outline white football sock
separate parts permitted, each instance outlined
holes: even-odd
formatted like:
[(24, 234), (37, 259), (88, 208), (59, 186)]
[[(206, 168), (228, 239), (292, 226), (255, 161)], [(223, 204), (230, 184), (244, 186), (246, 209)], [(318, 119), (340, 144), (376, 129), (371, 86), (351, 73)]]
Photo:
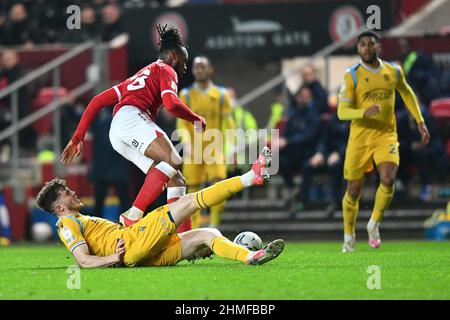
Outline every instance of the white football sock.
[(367, 228), (370, 230), (374, 230), (374, 228), (378, 227), (380, 222), (378, 222), (374, 220), (371, 218), (368, 223)]
[(354, 236), (352, 235), (344, 234), (344, 242), (349, 242), (354, 240)]
[(127, 218), (133, 220), (138, 220), (142, 218), (143, 216), (143, 211), (139, 209), (134, 206), (132, 206), (129, 210), (127, 214)]
[(246, 173), (240, 176), (241, 181), (244, 187), (249, 187), (253, 185), (253, 182), (255, 175), (252, 169)]
[(167, 200), (173, 199), (175, 198), (177, 199), (183, 197), (185, 194), (186, 196), (186, 187), (171, 187), (167, 188)]

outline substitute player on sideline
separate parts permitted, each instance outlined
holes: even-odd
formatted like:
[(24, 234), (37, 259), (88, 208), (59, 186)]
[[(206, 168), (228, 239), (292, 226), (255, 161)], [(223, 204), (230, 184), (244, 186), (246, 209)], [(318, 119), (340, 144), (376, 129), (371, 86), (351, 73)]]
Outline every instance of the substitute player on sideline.
[(185, 72), (188, 53), (182, 42), (177, 29), (157, 26), (157, 29), (161, 39), (159, 43), (159, 59), (140, 70), (134, 76), (94, 97), (85, 110), (75, 133), (63, 151), (61, 159), (62, 163), (67, 164), (82, 153), (82, 142), (89, 125), (101, 108), (108, 106), (115, 105), (109, 134), (111, 143), (114, 149), (124, 157), (132, 162), (147, 175), (143, 185), (132, 206), (127, 212), (121, 214), (120, 221), (125, 226), (131, 225), (141, 219), (145, 210), (159, 195), (167, 184), (167, 200), (169, 204), (185, 194), (184, 178), (179, 171), (182, 162), (179, 155), (163, 130), (154, 122), (158, 111), (162, 104), (169, 112), (178, 117), (193, 123), (200, 132), (206, 125), (204, 118), (196, 114), (180, 101), (177, 95), (178, 80)]
[[(204, 117), (207, 123), (206, 130), (213, 129), (221, 132), (224, 139), (226, 135), (225, 129), (234, 129), (234, 123), (231, 114), (231, 109), (230, 98), (226, 89), (218, 86), (212, 82), (213, 68), (209, 59), (204, 56), (198, 56), (193, 60), (192, 69), (195, 80), (193, 85), (182, 90), (180, 94), (181, 101), (188, 105), (192, 111)], [(204, 151), (210, 144), (203, 142), (201, 150), (194, 150), (195, 145), (194, 140), (195, 131), (192, 123), (178, 118), (177, 124), (177, 128), (185, 130), (189, 133), (183, 137), (183, 160), (182, 171), (189, 193), (198, 191), (204, 183), (208, 183), (212, 184), (227, 178), (227, 172), (224, 153), (225, 142), (223, 138), (220, 142), (222, 150), (214, 149), (214, 163), (207, 163), (208, 159), (204, 159)], [(221, 215), (224, 211), (225, 201), (215, 206), (210, 208), (210, 227), (217, 227), (220, 225)], [(199, 228), (201, 223), (201, 215), (199, 209), (192, 217), (192, 228)], [(194, 154), (198, 154), (201, 153), (201, 163), (196, 163)]]
[(276, 240), (270, 243), (263, 249), (253, 252), (228, 240), (215, 228), (203, 228), (176, 234), (177, 228), (199, 208), (204, 209), (219, 204), (244, 188), (254, 185), (261, 185), (270, 178), (268, 170), (271, 161), (269, 148), (265, 147), (259, 157), (254, 163), (251, 170), (244, 175), (225, 180), (205, 189), (184, 196), (175, 202), (162, 206), (148, 214), (137, 223), (129, 227), (124, 228), (120, 225), (104, 219), (78, 214), (83, 205), (79, 200), (74, 192), (67, 187), (64, 180), (56, 179), (46, 183), (37, 196), (37, 203), (40, 208), (56, 215), (59, 219), (57, 223), (59, 237), (65, 245), (72, 253), (81, 267), (104, 267), (123, 264), (128, 267), (137, 266), (164, 266), (173, 265), (184, 259), (191, 260), (202, 257), (210, 256), (212, 252), (223, 258), (240, 261), (249, 264), (263, 264), (277, 257), (282, 251), (284, 247), (284, 240)]
[(421, 113), (417, 99), (411, 88), (407, 83), (402, 69), (396, 64), (379, 59), (380, 45), (380, 38), (374, 31), (364, 31), (358, 37), (357, 48), (361, 61), (347, 70), (339, 93), (338, 116), (340, 120), (351, 120), (350, 133), (346, 153), (344, 167), (344, 177), (347, 181), (347, 190), (343, 199), (344, 237), (343, 252), (353, 252), (355, 245), (355, 228), (362, 188), (364, 184), (364, 174), (373, 170), (374, 161), (380, 176), (380, 184), (376, 192), (372, 215), (367, 225), (370, 246), (377, 249), (380, 245), (379, 225), (384, 212), (388, 207), (394, 193), (394, 184), (399, 162), (399, 144), (397, 136), (396, 122), (394, 114), (395, 90), (399, 92), (409, 111), (416, 121), (424, 144), (429, 142), (430, 136)]

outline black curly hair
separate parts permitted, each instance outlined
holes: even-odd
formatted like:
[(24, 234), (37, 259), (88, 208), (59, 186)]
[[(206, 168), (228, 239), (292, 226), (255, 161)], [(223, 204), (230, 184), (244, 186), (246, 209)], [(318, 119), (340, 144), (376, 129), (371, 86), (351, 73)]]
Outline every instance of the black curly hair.
[(358, 35), (357, 40), (359, 42), (361, 38), (368, 36), (369, 37), (373, 37), (377, 43), (380, 43), (380, 38), (379, 34), (374, 31), (370, 30), (364, 30)]
[(167, 24), (162, 26), (157, 23), (156, 28), (160, 37), (160, 41), (156, 44), (160, 47), (158, 53), (160, 55), (173, 50), (181, 51), (185, 46), (182, 42), (181, 37), (179, 33), (179, 30), (173, 27), (169, 27)]

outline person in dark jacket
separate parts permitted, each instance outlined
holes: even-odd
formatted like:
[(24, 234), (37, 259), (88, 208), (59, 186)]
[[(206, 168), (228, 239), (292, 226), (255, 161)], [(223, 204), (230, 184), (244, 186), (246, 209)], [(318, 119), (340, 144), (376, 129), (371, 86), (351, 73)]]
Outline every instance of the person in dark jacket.
[(113, 149), (109, 140), (109, 131), (112, 118), (111, 112), (108, 108), (104, 108), (99, 113), (94, 122), (92, 127), (93, 137), (93, 160), (92, 164), (91, 177), (94, 183), (94, 187), (95, 207), (93, 212), (97, 214), (101, 215), (104, 206), (104, 202), (110, 187), (114, 187), (120, 203), (120, 214), (131, 208), (131, 200), (129, 195), (130, 187), (130, 163)]
[(328, 123), (319, 144), (316, 149), (315, 153), (307, 162), (303, 169), (303, 177), (300, 194), (301, 204), (307, 206), (309, 202), (309, 195), (314, 175), (318, 173), (329, 173), (331, 177), (332, 197), (332, 202), (327, 208), (328, 214), (332, 214), (335, 210), (339, 208), (343, 194), (342, 192), (343, 176), (343, 168), (345, 153), (349, 131), (349, 122), (344, 122), (340, 121), (335, 113)]
[(0, 45), (23, 45), (25, 44), (30, 45), (36, 42), (37, 38), (37, 27), (33, 21), (29, 19), (27, 11), (25, 7), (22, 3), (16, 3), (10, 9), (8, 17), (5, 22), (3, 27), (2, 33), (0, 36)]
[(122, 24), (120, 8), (115, 4), (111, 3), (102, 8), (102, 16), (103, 26), (101, 34), (101, 41), (109, 41), (113, 39), (124, 32), (124, 29)]
[(399, 41), (399, 52), (405, 76), (408, 82), (414, 90), (421, 98), (425, 106), (429, 106), (430, 102), (439, 96), (439, 70), (429, 54), (414, 50), (414, 49), (410, 41), (406, 38), (401, 38)]
[(316, 70), (313, 65), (308, 65), (301, 71), (303, 86), (307, 86), (311, 90), (314, 102), (316, 108), (319, 113), (323, 113), (328, 112), (329, 108), (328, 103), (328, 93), (327, 91), (318, 80)]
[(287, 186), (292, 189), (294, 188), (293, 176), (302, 169), (307, 161), (312, 155), (316, 147), (321, 124), (319, 114), (316, 112), (311, 90), (307, 86), (302, 86), (296, 94), (296, 105), (290, 107), (287, 116), (287, 121), (282, 135), (279, 140), (273, 142), (273, 147), (280, 149), (280, 172)]
[[(19, 56), (16, 50), (12, 49), (7, 49), (2, 51), (0, 67), (0, 90), (5, 88), (20, 78), (24, 75)], [(19, 140), (22, 151), (33, 152), (36, 146), (36, 133), (32, 127), (29, 126), (19, 131)], [(0, 131), (11, 125), (12, 115), (11, 95), (9, 95), (0, 100)], [(18, 116), (19, 120), (30, 114), (29, 90), (26, 85), (18, 90)], [(0, 142), (0, 146), (5, 143)]]
[(433, 171), (437, 173), (439, 177), (442, 181), (446, 181), (449, 171), (449, 161), (442, 138), (441, 138), (434, 118), (430, 112), (422, 105), (422, 114), (431, 136), (430, 142), (426, 145), (421, 144), (421, 138), (416, 129), (415, 123), (406, 109), (401, 110), (396, 114), (397, 122), (397, 128), (400, 145), (399, 151), (403, 159), (399, 167), (399, 180), (406, 189), (411, 178), (410, 167), (415, 165), (421, 185), (421, 191), (418, 198), (422, 201), (428, 201), (432, 200), (431, 183)]
[(99, 38), (100, 34), (100, 28), (94, 8), (90, 6), (84, 6), (81, 11), (81, 28), (78, 30), (68, 30), (62, 35), (61, 41), (69, 43), (73, 43), (82, 42)]

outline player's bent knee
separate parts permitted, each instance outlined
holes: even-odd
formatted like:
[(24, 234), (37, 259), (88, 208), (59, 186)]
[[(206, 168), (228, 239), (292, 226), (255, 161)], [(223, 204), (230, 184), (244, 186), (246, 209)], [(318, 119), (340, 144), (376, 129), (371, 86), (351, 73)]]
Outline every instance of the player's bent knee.
[(380, 179), (382, 184), (388, 187), (391, 187), (395, 182), (395, 176), (388, 175), (390, 176), (385, 176)]
[(357, 200), (360, 195), (360, 192), (348, 192), (349, 196), (354, 200)]
[(217, 237), (221, 237), (222, 235), (220, 231), (216, 228), (207, 228), (210, 233), (216, 238)]
[(214, 228), (203, 228), (202, 232), (203, 236), (204, 244), (208, 246), (212, 245), (211, 244), (214, 240), (215, 239), (222, 236), (221, 232), (218, 229)]
[(356, 186), (349, 186), (348, 185), (347, 192), (351, 198), (355, 200), (360, 196), (362, 189), (362, 187), (358, 185), (354, 185)]

